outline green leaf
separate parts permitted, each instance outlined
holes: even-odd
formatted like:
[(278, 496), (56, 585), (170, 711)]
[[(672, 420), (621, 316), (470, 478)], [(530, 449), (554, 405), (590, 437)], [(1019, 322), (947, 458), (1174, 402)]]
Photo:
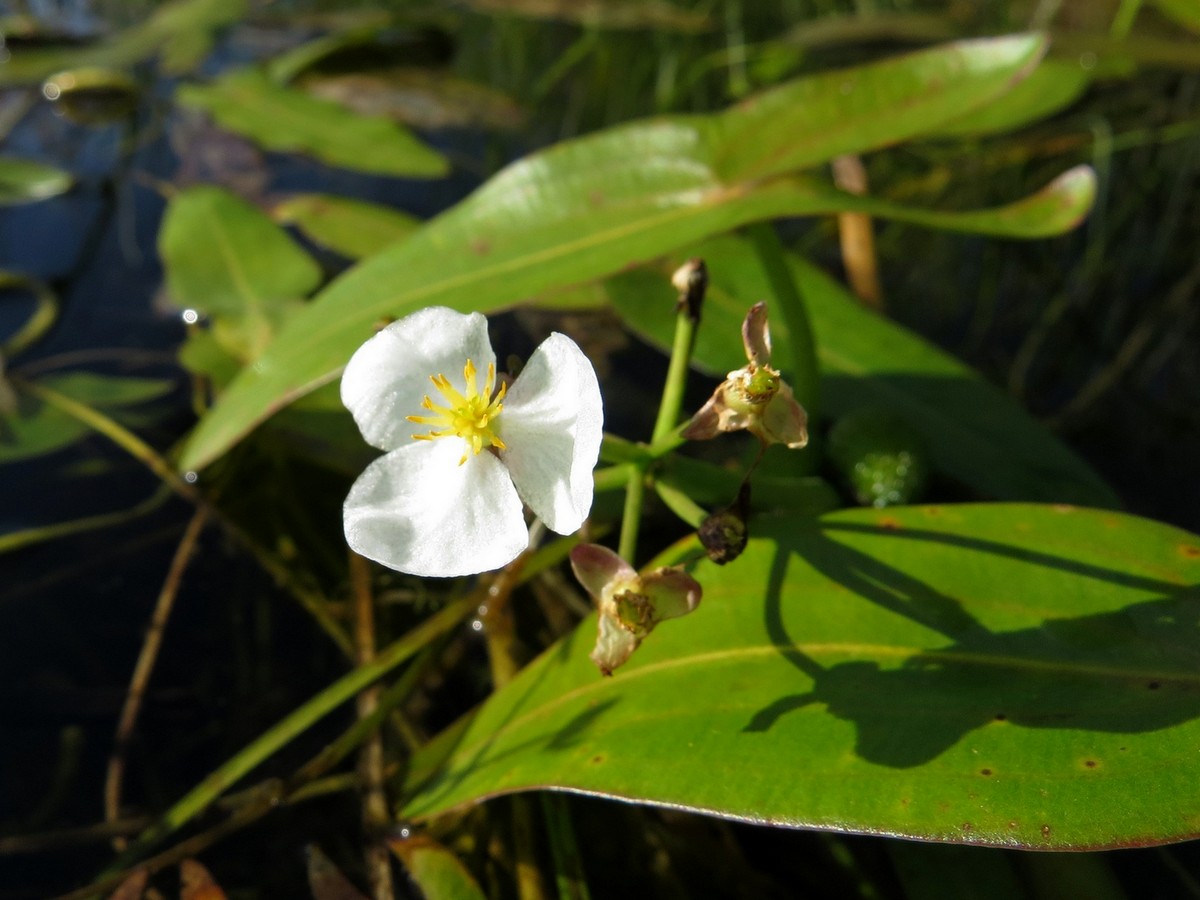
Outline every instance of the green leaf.
[(957, 137), (994, 134), (1013, 130), (1048, 117), (1068, 107), (1082, 96), (1090, 84), (1091, 78), (1076, 60), (1058, 59), (1045, 59), (1031, 75), (994, 103), (953, 120), (937, 130), (939, 136)]
[(197, 64), (210, 49), (213, 31), (240, 20), (246, 12), (246, 0), (178, 0), (158, 6), (145, 21), (122, 31), (108, 39), (91, 46), (18, 51), (0, 69), (0, 86), (35, 84), (61, 70), (87, 66), (126, 67), (161, 52), (163, 68), (169, 74), (180, 74)]
[(182, 85), (176, 95), (181, 104), (207, 111), (221, 127), (243, 135), (268, 150), (305, 153), (329, 165), (377, 174), (410, 177), (440, 177), (449, 171), (445, 158), (414, 137), (410, 131), (384, 118), (359, 116), (335, 103), (312, 97), (300, 90), (274, 83), (265, 73), (254, 69), (242, 69), (223, 76), (208, 85)]
[(216, 318), (214, 333), (222, 346), (241, 360), (254, 359), (302, 298), (320, 283), (322, 273), (313, 259), (261, 210), (219, 187), (199, 186), (180, 192), (169, 202), (159, 237), (159, 250), (166, 274), (168, 290), (177, 303)]
[(1200, 32), (1200, 9), (1193, 0), (1155, 0), (1154, 4), (1161, 13), (1181, 25), (1194, 31)]
[[(793, 256), (788, 261), (806, 304), (818, 346), (824, 404), (835, 417), (865, 406), (882, 406), (902, 416), (925, 438), (936, 468), (991, 499), (1076, 502), (1102, 506), (1119, 506), (1118, 498), (1093, 470), (1013, 401), (965, 365), (899, 325), (867, 309), (841, 285), (807, 262)], [(748, 241), (726, 236), (689, 247), (653, 270), (624, 273), (608, 282), (613, 307), (631, 327), (663, 349), (670, 348), (675, 318), (665, 280), (672, 268), (693, 255), (706, 259), (711, 282), (693, 353), (693, 364), (716, 377), (746, 364), (740, 336), (741, 323), (751, 304), (771, 296), (768, 279)], [(772, 315), (769, 322), (775, 346), (785, 346), (789, 334), (782, 315)]]
[[(601, 678), (587, 656), (594, 638), (594, 618), (543, 655), (485, 704), (418, 753), (412, 764), (402, 815), (419, 820), (502, 793), (534, 788), (559, 788), (776, 825), (887, 834), (922, 839), (1045, 849), (1114, 848), (1187, 839), (1200, 831), (1192, 787), (1200, 776), (1200, 593), (1200, 537), (1164, 525), (1111, 512), (1029, 505), (977, 505), (842, 511), (819, 519), (764, 518), (751, 521), (752, 540), (741, 558), (722, 569), (703, 560), (690, 569), (706, 591), (700, 609), (683, 619), (662, 624), (614, 678)], [(698, 551), (689, 541), (669, 556), (675, 559)]]
[[(91, 430), (80, 421), (55, 408), (22, 393), (18, 398), (16, 414), (0, 415), (0, 464), (37, 457), (69, 446), (89, 434)], [(116, 418), (125, 418), (122, 414), (134, 407), (166, 395), (174, 388), (170, 380), (107, 376), (83, 371), (75, 371), (43, 376), (39, 382), (86, 405), (107, 411)]]
[[(258, 369), (244, 371), (191, 436), (182, 464), (191, 470), (205, 466), (276, 409), (334, 377), (380, 316), (398, 316), (427, 305), (442, 304), (461, 310), (492, 311), (549, 291), (593, 279), (753, 220), (830, 211), (852, 201), (808, 179), (763, 176), (899, 140), (1003, 93), (1043, 52), (1040, 38), (1017, 37), (959, 43), (839, 74), (856, 86), (854, 103), (841, 110), (837, 127), (827, 134), (829, 105), (801, 103), (814, 95), (808, 79), (794, 82), (719, 115), (667, 117), (628, 125), (556, 146), (510, 165), (464, 201), (405, 240), (368, 260), (337, 280), (281, 335)], [(815, 80), (827, 90), (843, 82), (824, 74)], [(902, 100), (907, 114), (898, 121), (890, 112)], [(893, 86), (906, 84), (910, 93), (900, 97)], [(745, 144), (754, 144), (757, 153), (747, 157)]]
[(389, 846), (401, 861), (409, 877), (419, 889), (421, 895), (428, 900), (483, 900), (485, 894), (463, 864), (450, 850), (428, 837), (417, 836), (400, 840), (389, 840)]
[(304, 194), (294, 196), (276, 206), (272, 211), (273, 218), (284, 224), (294, 225), (313, 241), (351, 259), (356, 259), (370, 255), (408, 235), (419, 226), (420, 220), (392, 208), (364, 201), (324, 194)]
[(0, 206), (12, 205), (37, 201), (63, 193), (71, 187), (73, 179), (69, 173), (56, 167), (25, 159), (5, 156), (0, 158)]

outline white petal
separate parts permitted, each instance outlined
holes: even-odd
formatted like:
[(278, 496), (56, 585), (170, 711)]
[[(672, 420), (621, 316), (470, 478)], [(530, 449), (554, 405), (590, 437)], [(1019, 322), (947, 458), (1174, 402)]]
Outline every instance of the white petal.
[(594, 369), (579, 347), (563, 334), (553, 333), (537, 348), (507, 394), (502, 411), (495, 421), (496, 429), (507, 448), (501, 454), (522, 499), (551, 530), (564, 535), (576, 531), (590, 511), (593, 494), (593, 471), (598, 458), (603, 426), (602, 400)]
[(369, 339), (352, 356), (342, 377), (341, 388), (342, 403), (351, 411), (366, 441), (379, 449), (392, 450), (408, 442), (413, 434), (428, 433), (429, 426), (408, 422), (405, 416), (425, 414), (420, 405), (426, 394), (440, 404), (440, 396), (429, 380), (432, 375), (443, 374), (461, 392), (464, 387), (463, 371), (467, 359), (472, 360), (478, 372), (480, 390), (489, 365), (496, 361), (488, 338), (486, 317), (476, 312), (466, 315), (444, 307), (428, 307), (394, 322)]
[(529, 545), (521, 502), (503, 465), (492, 453), (471, 454), (461, 466), (458, 461), (469, 451), (467, 443), (454, 436), (426, 442), (412, 442), (375, 460), (354, 483), (344, 506), (344, 528), (348, 545), (359, 554), (401, 572), (424, 576), (445, 577), (471, 574), (497, 569), (511, 561)]

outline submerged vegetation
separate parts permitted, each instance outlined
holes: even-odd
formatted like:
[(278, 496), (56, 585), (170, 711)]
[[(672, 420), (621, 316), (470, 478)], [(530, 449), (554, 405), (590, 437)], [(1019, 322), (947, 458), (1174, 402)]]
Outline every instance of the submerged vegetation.
[(326, 4), (191, 0), (142, 6), (98, 2), (50, 17), (33, 1), (0, 19), (0, 292), (0, 550), (6, 570), (0, 600), (0, 897), (606, 897), (636, 889), (657, 896), (1053, 897), (1064, 882), (1093, 897), (1200, 895), (1196, 749), (1200, 734), (1200, 521), (1195, 502), (1200, 400), (1195, 235), (1200, 233), (1200, 18), (1181, 0), (1012, 3), (467, 0), (461, 3)]

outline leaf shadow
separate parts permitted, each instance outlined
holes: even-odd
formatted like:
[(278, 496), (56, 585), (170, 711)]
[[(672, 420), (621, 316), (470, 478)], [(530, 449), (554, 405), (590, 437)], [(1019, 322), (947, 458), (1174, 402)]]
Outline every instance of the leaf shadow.
[[(790, 545), (778, 539), (764, 606), (765, 629), (782, 656), (813, 681), (812, 690), (780, 698), (756, 712), (743, 731), (764, 732), (790, 713), (815, 704), (856, 727), (855, 753), (872, 763), (903, 769), (930, 762), (975, 730), (995, 721), (1019, 726), (1130, 733), (1159, 730), (1200, 716), (1200, 587), (1144, 578), (1060, 557), (985, 540), (935, 532), (827, 522)], [(837, 530), (869, 534), (887, 539), (931, 541), (953, 547), (980, 551), (1159, 594), (1108, 613), (1043, 621), (1038, 627), (992, 633), (951, 597), (871, 556), (833, 540), (828, 534)], [(831, 580), (867, 600), (947, 636), (951, 643), (917, 651), (894, 668), (882, 668), (877, 661), (856, 660), (825, 667), (801, 649), (803, 642), (787, 631), (781, 599), (788, 561), (793, 552)]]

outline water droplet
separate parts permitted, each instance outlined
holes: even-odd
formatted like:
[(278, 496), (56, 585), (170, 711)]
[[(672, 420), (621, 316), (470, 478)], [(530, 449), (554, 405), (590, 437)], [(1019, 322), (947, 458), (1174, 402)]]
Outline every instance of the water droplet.
[(478, 619), (474, 619), (471, 623), (471, 627), (473, 631), (478, 632), (483, 632), (483, 622)]
[(199, 321), (200, 315), (198, 311), (191, 308), (182, 310), (181, 317), (183, 322), (188, 325), (194, 325)]
[(56, 101), (61, 95), (61, 90), (57, 84), (48, 83), (42, 86), (42, 94), (47, 100)]
[(190, 484), (195, 484), (198, 480), (199, 477), (197, 472), (193, 471), (189, 471), (183, 474), (184, 481)]
[(1078, 62), (1081, 68), (1086, 71), (1089, 71), (1095, 67), (1097, 63), (1097, 57), (1095, 53), (1091, 51), (1086, 51), (1080, 54)]

